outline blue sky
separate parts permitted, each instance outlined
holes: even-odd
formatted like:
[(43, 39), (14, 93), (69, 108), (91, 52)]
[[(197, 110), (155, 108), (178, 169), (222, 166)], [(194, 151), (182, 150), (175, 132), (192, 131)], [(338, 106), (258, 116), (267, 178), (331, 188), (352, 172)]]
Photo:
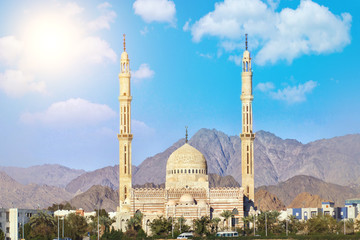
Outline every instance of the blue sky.
[(254, 131), (267, 130), (283, 138), (296, 139), (304, 143), (320, 139), (360, 132), (359, 56), (360, 28), (359, 16), (360, 2), (351, 0), (338, 1), (332, 0), (271, 0), (205, 1), (175, 0), (97, 1), (15, 1), (0, 1), (0, 166), (29, 166), (47, 163), (56, 163), (75, 168), (90, 170), (118, 163), (118, 142), (116, 136), (118, 129), (119, 58), (122, 51), (122, 34), (126, 33), (126, 48), (129, 55), (132, 74), (132, 100), (133, 164), (138, 165), (146, 158), (164, 150), (184, 135), (184, 126), (189, 126), (190, 137), (201, 128), (214, 128), (230, 135), (238, 135), (241, 130), (241, 69), (239, 65), (244, 48), (244, 34), (249, 33), (249, 48), (253, 59)]

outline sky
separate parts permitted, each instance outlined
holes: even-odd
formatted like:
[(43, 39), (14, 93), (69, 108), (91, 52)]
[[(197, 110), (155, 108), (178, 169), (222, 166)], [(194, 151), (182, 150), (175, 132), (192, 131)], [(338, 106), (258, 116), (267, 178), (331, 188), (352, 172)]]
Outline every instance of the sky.
[(123, 50), (123, 34), (126, 34), (126, 50), (130, 57), (132, 102), (132, 130), (134, 137), (132, 145), (132, 160), (134, 165), (138, 165), (146, 158), (163, 151), (185, 135), (185, 126), (188, 126), (190, 137), (202, 128), (216, 129), (232, 136), (241, 134), (241, 69), (240, 64), (245, 46), (244, 34), (248, 34), (249, 49), (252, 58), (253, 80), (253, 109), (254, 131), (265, 130), (285, 139), (296, 139), (304, 144), (324, 138), (360, 133), (359, 55), (360, 51), (360, 1), (346, 0), (234, 0), (215, 1), (161, 0), (112, 1), (84, 0), (72, 1), (60, 0), (40, 1), (0, 0), (0, 165), (24, 167), (45, 164), (58, 164), (77, 169), (93, 170), (118, 163), (119, 100), (119, 84), (120, 56)]

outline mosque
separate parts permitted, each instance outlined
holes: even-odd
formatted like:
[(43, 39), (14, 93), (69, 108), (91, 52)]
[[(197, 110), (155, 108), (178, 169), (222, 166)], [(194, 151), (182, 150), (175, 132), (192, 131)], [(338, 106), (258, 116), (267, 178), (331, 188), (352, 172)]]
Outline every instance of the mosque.
[[(254, 184), (253, 143), (255, 135), (252, 131), (252, 79), (251, 60), (246, 41), (246, 49), (243, 55), (242, 78), (242, 134), (240, 134), (242, 151), (242, 187), (228, 188), (210, 188), (209, 184), (207, 162), (203, 154), (187, 143), (187, 133), (185, 143), (171, 154), (167, 161), (166, 170), (166, 179), (165, 188), (132, 188), (131, 159), (131, 144), (133, 137), (131, 130), (131, 102), (132, 98), (130, 90), (130, 63), (125, 46), (125, 34), (124, 37), (124, 51), (121, 55), (121, 71), (119, 75), (120, 87), (119, 101), (120, 105), (120, 131), (118, 135), (119, 145), (119, 206), (117, 212), (116, 228), (125, 231), (127, 222), (133, 214), (140, 211), (143, 215), (143, 221), (142, 226), (145, 232), (149, 233), (149, 222), (161, 216), (176, 219), (184, 216), (187, 225), (192, 226), (194, 220), (203, 216), (218, 217), (222, 220), (224, 225), (239, 228), (243, 227), (243, 217), (247, 214), (254, 199)], [(229, 223), (219, 215), (225, 210), (231, 211), (233, 215)]]

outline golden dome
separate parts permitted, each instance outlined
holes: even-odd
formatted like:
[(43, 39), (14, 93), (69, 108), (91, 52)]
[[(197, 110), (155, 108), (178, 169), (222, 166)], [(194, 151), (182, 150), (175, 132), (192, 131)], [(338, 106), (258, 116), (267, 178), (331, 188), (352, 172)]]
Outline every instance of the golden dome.
[(247, 49), (245, 52), (244, 50), (243, 57), (243, 58), (247, 58), (248, 60), (250, 57), (250, 53)]
[(186, 194), (182, 195), (179, 201), (181, 204), (194, 204), (195, 202), (194, 198), (189, 194)]
[(185, 143), (185, 144), (172, 153), (169, 158), (167, 162), (167, 174), (169, 171), (176, 170), (180, 170), (179, 174), (180, 173), (188, 173), (193, 171), (194, 169), (194, 173), (202, 173), (206, 174), (207, 165), (206, 160), (202, 153), (187, 143)]
[(127, 52), (124, 51), (121, 55), (121, 59), (128, 59), (128, 55)]

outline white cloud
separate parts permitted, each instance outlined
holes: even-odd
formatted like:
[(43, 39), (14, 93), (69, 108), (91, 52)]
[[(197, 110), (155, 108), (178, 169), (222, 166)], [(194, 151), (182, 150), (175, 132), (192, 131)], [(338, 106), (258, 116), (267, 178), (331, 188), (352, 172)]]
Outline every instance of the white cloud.
[(113, 62), (115, 62), (117, 57), (116, 53), (114, 51), (105, 40), (103, 40), (98, 37), (86, 37), (88, 38), (84, 38), (79, 46), (78, 51), (78, 55), (79, 59), (85, 56), (83, 60), (84, 62), (95, 63), (101, 63), (107, 60), (109, 60)]
[(256, 89), (263, 92), (267, 92), (274, 89), (275, 87), (273, 83), (271, 82), (266, 82), (264, 83), (258, 83), (256, 87), (254, 88)]
[(310, 80), (303, 84), (298, 84), (300, 85), (291, 87), (289, 86), (283, 89), (276, 92), (271, 92), (270, 95), (272, 98), (285, 101), (290, 104), (300, 102), (306, 101), (306, 94), (311, 93), (316, 86), (318, 86), (317, 82)]
[(140, 138), (144, 137), (148, 137), (154, 135), (155, 133), (155, 129), (150, 127), (145, 123), (141, 121), (133, 119), (131, 121), (131, 125), (133, 134)]
[(108, 29), (116, 16), (116, 13), (110, 9), (111, 5), (107, 3), (100, 4), (98, 8), (102, 15), (93, 21), (89, 22), (77, 16), (85, 10), (74, 2), (64, 4), (55, 2), (46, 12), (41, 13), (35, 9), (30, 9), (26, 14), (26, 20), (23, 24), (23, 33), (21, 37), (11, 36), (0, 36), (0, 64), (4, 64), (7, 68), (1, 73), (1, 85), (0, 89), (10, 96), (16, 97), (23, 95), (27, 92), (45, 92), (45, 82), (39, 80), (49, 75), (68, 74), (74, 71), (81, 71), (81, 67), (73, 68), (73, 66), (81, 66), (85, 69), (91, 64), (99, 64), (116, 61), (117, 55), (106, 40), (89, 31), (89, 25), (93, 30)]
[(139, 69), (134, 72), (132, 72), (132, 76), (134, 80), (134, 82), (139, 82), (144, 79), (152, 78), (154, 76), (155, 72), (152, 70), (150, 68), (148, 64), (145, 63), (140, 65)]
[(267, 2), (271, 9), (275, 10), (278, 6), (280, 2), (280, 0), (267, 0)]
[(211, 59), (214, 57), (210, 54), (208, 53), (205, 54), (203, 53), (197, 53), (198, 55), (204, 58)]
[(233, 50), (244, 48), (244, 44), (242, 43), (240, 43), (232, 41), (222, 41), (224, 42), (220, 42), (222, 43), (220, 44), (222, 48), (224, 48), (225, 51), (230, 52), (235, 51)]
[(146, 35), (149, 31), (147, 26), (146, 26), (141, 30), (140, 31), (141, 36), (142, 35)]
[(174, 26), (175, 22), (175, 15), (176, 11), (174, 2), (170, 0), (136, 0), (133, 4), (133, 8), (136, 14), (142, 17), (143, 20), (148, 23), (153, 22), (167, 22)]
[(112, 5), (110, 3), (106, 2), (103, 3), (98, 5), (97, 8), (100, 9), (107, 9), (112, 7)]
[(35, 81), (33, 76), (26, 74), (21, 71), (13, 70), (7, 70), (3, 73), (0, 73), (0, 89), (2, 90), (8, 95), (12, 97), (19, 97), (29, 92), (36, 92), (45, 93), (46, 91), (45, 83), (40, 81)]
[(191, 21), (191, 19), (190, 19), (187, 21), (186, 22), (183, 27), (183, 31), (187, 31), (190, 30), (190, 26), (189, 25)]
[(0, 63), (3, 63), (7, 65), (11, 65), (17, 62), (20, 55), (23, 49), (23, 43), (17, 39), (13, 36), (8, 36), (0, 38)]
[(66, 13), (69, 15), (77, 15), (83, 12), (84, 8), (80, 7), (77, 3), (73, 2), (70, 2), (66, 4), (64, 8)]
[(228, 59), (229, 60), (234, 62), (237, 66), (241, 66), (242, 58), (242, 56), (240, 55), (230, 55)]
[(88, 25), (89, 29), (94, 31), (104, 29), (110, 29), (110, 23), (113, 23), (117, 15), (114, 11), (108, 9), (112, 7), (111, 6), (108, 2), (101, 3), (103, 4), (98, 5), (98, 9), (102, 12), (102, 15), (97, 18), (96, 19), (89, 22)]
[(25, 123), (30, 124), (43, 124), (50, 127), (61, 128), (68, 128), (91, 125), (95, 125), (108, 120), (116, 117), (117, 115), (109, 106), (102, 104), (92, 103), (86, 100), (79, 98), (78, 98), (65, 101), (53, 103), (48, 109), (43, 112), (33, 113), (26, 113), (22, 114), (20, 120)]
[(305, 54), (315, 54), (328, 53), (341, 50), (350, 43), (351, 14), (344, 13), (339, 16), (335, 15), (326, 7), (320, 5), (309, 0), (301, 0), (300, 4), (295, 10), (287, 8), (282, 9), (279, 13), (275, 11), (279, 1), (269, 0), (267, 4), (260, 0), (225, 0), (224, 2), (216, 3), (214, 11), (210, 12), (194, 23), (191, 27), (191, 33), (194, 41), (198, 42), (206, 36), (219, 37), (222, 41), (227, 40), (233, 41), (242, 40), (245, 33), (249, 33), (250, 45), (254, 42), (258, 48), (258, 53), (255, 59), (258, 64), (274, 63), (280, 60), (284, 60), (291, 62), (293, 59)]

